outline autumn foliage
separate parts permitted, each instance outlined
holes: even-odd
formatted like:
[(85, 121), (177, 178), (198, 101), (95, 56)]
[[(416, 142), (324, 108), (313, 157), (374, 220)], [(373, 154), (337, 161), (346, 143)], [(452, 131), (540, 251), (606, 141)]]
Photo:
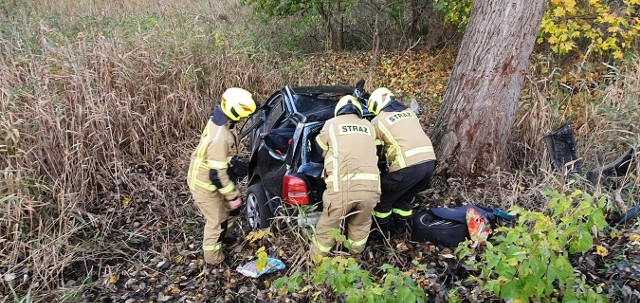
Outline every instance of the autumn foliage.
[[(574, 0), (551, 0), (543, 19), (539, 34), (538, 43), (547, 43), (553, 52), (562, 55), (572, 51), (583, 52), (593, 52), (599, 54), (608, 54), (617, 59), (622, 58), (624, 52), (632, 50), (637, 44), (640, 31), (640, 1), (636, 0), (609, 1), (601, 0), (578, 1)], [(461, 30), (465, 27), (470, 13), (473, 0), (456, 1), (448, 0), (435, 0), (436, 8), (444, 11), (446, 20), (451, 23), (456, 24)]]

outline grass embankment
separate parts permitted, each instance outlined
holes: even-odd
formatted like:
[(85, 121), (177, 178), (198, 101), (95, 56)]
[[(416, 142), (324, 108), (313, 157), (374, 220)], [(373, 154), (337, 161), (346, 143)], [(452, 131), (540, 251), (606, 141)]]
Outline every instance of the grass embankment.
[[(387, 54), (374, 58), (369, 53), (336, 53), (328, 55), (302, 56), (264, 52), (266, 42), (255, 34), (260, 24), (239, 24), (249, 14), (234, 2), (194, 1), (161, 4), (146, 0), (97, 4), (93, 1), (14, 1), (4, 4), (0, 11), (0, 113), (0, 161), (2, 166), (0, 234), (4, 235), (0, 247), (1, 293), (9, 300), (32, 296), (38, 300), (73, 299), (83, 293), (96, 293), (115, 298), (131, 279), (148, 283), (138, 294), (159, 297), (152, 286), (159, 280), (161, 291), (174, 282), (179, 292), (187, 288), (156, 266), (164, 260), (196, 265), (193, 280), (204, 285), (222, 286), (235, 277), (228, 270), (202, 278), (198, 270), (203, 268), (197, 257), (202, 223), (190, 200), (184, 181), (188, 155), (218, 95), (228, 86), (240, 86), (256, 92), (263, 99), (283, 85), (350, 84), (362, 77), (368, 81), (368, 88), (383, 84), (403, 94), (405, 99), (416, 97), (421, 103), (426, 128), (437, 109), (454, 55), (446, 51), (432, 57), (425, 53)], [(638, 145), (638, 94), (640, 66), (631, 64), (616, 68), (584, 64), (563, 71), (554, 68), (555, 62), (539, 57), (530, 71), (514, 136), (513, 162), (528, 169), (478, 181), (496, 185), (498, 189), (478, 191), (466, 180), (451, 180), (429, 195), (429, 204), (472, 202), (506, 206), (513, 204), (545, 208), (537, 189), (542, 184), (561, 188), (567, 184), (549, 171), (541, 136), (565, 118), (573, 118), (579, 145), (578, 154), (584, 158), (587, 169), (611, 160), (628, 145)], [(630, 205), (638, 205), (640, 169), (636, 162), (630, 174), (618, 181), (619, 197)], [(252, 245), (244, 245), (243, 256), (233, 261), (238, 264), (251, 257)], [(413, 257), (386, 260), (402, 268)], [(297, 237), (292, 252), (304, 250), (305, 239)], [(299, 269), (302, 261), (296, 253), (287, 260)], [(425, 286), (443, 278), (430, 272)], [(223, 290), (209, 292), (210, 296), (231, 295)], [(407, 245), (396, 247), (402, 255)]]

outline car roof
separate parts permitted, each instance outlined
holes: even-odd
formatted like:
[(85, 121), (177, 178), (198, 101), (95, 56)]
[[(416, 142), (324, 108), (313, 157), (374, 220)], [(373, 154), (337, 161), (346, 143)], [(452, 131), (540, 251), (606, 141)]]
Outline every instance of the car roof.
[(333, 94), (341, 96), (347, 94), (352, 94), (354, 90), (354, 87), (344, 86), (302, 86), (298, 87), (293, 87), (292, 89), (295, 94), (302, 95), (312, 95)]
[[(293, 95), (293, 101), (296, 111), (307, 117), (307, 121), (323, 121), (333, 117), (333, 114), (335, 105), (342, 96), (353, 94), (354, 90), (354, 87), (344, 86), (304, 86), (291, 88)], [(366, 114), (368, 114), (366, 106), (362, 106)]]

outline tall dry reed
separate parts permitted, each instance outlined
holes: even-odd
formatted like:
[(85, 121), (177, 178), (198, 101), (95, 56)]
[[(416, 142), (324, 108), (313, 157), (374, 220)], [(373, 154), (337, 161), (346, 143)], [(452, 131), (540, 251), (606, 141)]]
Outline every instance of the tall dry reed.
[(608, 193), (612, 189), (623, 194), (625, 203), (628, 207), (640, 204), (640, 185), (638, 177), (640, 167), (638, 156), (632, 161), (629, 172), (625, 176), (599, 184), (590, 184), (582, 179), (588, 171), (604, 165), (614, 160), (629, 148), (635, 148), (636, 152), (640, 146), (640, 69), (637, 58), (617, 67), (601, 62), (590, 62), (585, 60), (572, 64), (563, 64), (547, 56), (537, 55), (528, 74), (519, 109), (519, 117), (514, 126), (511, 154), (512, 160), (515, 165), (539, 176), (543, 176), (547, 185), (565, 186), (567, 180), (553, 170), (550, 157), (543, 137), (566, 122), (571, 121), (574, 129), (576, 144), (576, 153), (582, 165), (582, 172), (578, 178), (591, 190), (600, 190), (603, 185)]
[[(93, 7), (94, 1), (45, 1), (40, 8), (30, 1), (14, 1), (0, 35), (0, 141), (0, 162), (2, 166), (0, 234), (4, 235), (0, 245), (1, 269), (0, 289), (2, 294), (24, 294), (31, 290), (39, 295), (55, 296), (66, 283), (65, 274), (87, 259), (99, 259), (102, 252), (95, 249), (113, 250), (119, 243), (109, 243), (112, 228), (119, 218), (108, 208), (119, 207), (100, 196), (104, 192), (132, 192), (139, 183), (129, 175), (133, 166), (169, 158), (169, 166), (180, 175), (193, 139), (197, 137), (219, 95), (226, 87), (239, 86), (263, 94), (287, 82), (283, 75), (272, 72), (274, 61), (261, 54), (249, 54), (236, 44), (243, 33), (233, 25), (220, 24), (217, 16), (223, 13), (220, 2), (189, 2), (174, 11), (177, 2), (147, 1), (104, 1)], [(185, 201), (165, 201), (164, 216), (175, 218), (184, 214)], [(105, 245), (93, 247), (86, 245), (88, 239), (97, 239)], [(70, 15), (77, 20), (64, 19)]]

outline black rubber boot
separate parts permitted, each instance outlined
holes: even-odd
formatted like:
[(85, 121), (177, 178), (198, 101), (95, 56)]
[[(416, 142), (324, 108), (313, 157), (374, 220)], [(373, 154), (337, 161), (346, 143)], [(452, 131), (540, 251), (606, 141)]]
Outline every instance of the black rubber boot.
[(218, 241), (226, 245), (230, 245), (235, 243), (238, 239), (238, 237), (232, 234), (227, 235), (228, 233), (228, 220), (225, 220), (221, 225), (222, 229), (223, 229)]
[(374, 217), (372, 222), (371, 231), (369, 236), (369, 240), (375, 242), (381, 242), (384, 238), (389, 239), (390, 233), (391, 221), (389, 217), (383, 218)]
[(411, 216), (401, 216), (393, 214), (392, 221), (391, 229), (390, 233), (392, 237), (399, 237), (403, 236), (408, 230), (410, 233)]
[(223, 237), (221, 242), (226, 245), (236, 244), (235, 243), (237, 242), (238, 238), (237, 236), (233, 235), (230, 235)]

